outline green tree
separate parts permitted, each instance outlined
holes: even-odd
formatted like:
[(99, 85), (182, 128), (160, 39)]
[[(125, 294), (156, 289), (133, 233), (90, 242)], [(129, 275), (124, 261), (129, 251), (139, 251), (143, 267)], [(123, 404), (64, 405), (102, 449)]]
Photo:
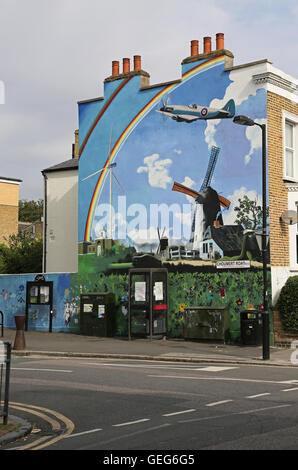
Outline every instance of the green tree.
[(8, 242), (8, 246), (4, 244), (0, 244), (0, 273), (12, 274), (16, 273), (19, 274), (21, 273), (42, 272), (42, 264), (43, 244), (42, 237), (38, 237), (32, 238), (30, 234), (22, 232), (17, 235), (10, 236)]
[[(262, 216), (263, 218), (262, 210), (262, 206), (258, 205), (256, 200), (251, 200), (245, 195), (242, 199), (238, 198), (239, 206), (235, 207), (234, 209), (237, 215), (235, 222), (240, 225), (242, 225), (244, 229), (258, 230), (258, 229), (262, 228)], [(267, 206), (266, 211), (266, 220), (269, 215), (269, 209)]]
[(43, 199), (40, 199), (36, 201), (32, 200), (26, 200), (24, 199), (19, 201), (19, 221), (28, 222), (32, 222), (32, 223), (38, 220), (40, 220), (43, 214)]

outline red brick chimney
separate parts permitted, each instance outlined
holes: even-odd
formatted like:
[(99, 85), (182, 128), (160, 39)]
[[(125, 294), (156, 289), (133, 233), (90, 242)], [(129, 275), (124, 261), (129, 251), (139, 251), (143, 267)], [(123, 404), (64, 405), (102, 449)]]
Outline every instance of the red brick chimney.
[(219, 49), (224, 49), (224, 34), (222, 33), (217, 33), (216, 36), (216, 47), (217, 51)]
[(134, 58), (134, 71), (142, 70), (141, 69), (141, 56), (139, 55), (135, 55)]
[(197, 40), (192, 40), (191, 43), (191, 56), (195, 56), (199, 54), (199, 41)]
[(123, 74), (131, 72), (130, 71), (130, 59), (128, 58), (123, 58)]
[(205, 37), (203, 38), (204, 44), (204, 53), (208, 53), (211, 52), (211, 37)]
[(212, 48), (212, 39), (209, 35), (203, 38), (203, 51), (199, 52), (199, 41), (193, 39), (190, 43), (190, 56), (182, 60), (182, 65), (198, 61), (199, 60), (207, 60), (213, 57), (222, 56), (224, 57), (225, 69), (233, 68), (233, 63), (234, 55), (229, 51), (225, 49), (224, 38), (224, 33), (216, 33), (216, 49), (215, 46), (213, 51)]
[(112, 76), (120, 75), (119, 74), (119, 61), (113, 61), (112, 64)]

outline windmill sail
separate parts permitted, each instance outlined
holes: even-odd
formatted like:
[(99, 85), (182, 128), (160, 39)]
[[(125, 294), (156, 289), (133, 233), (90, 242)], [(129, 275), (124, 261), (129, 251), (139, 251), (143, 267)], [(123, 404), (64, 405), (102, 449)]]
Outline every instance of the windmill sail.
[(211, 152), (207, 169), (202, 185), (199, 192), (203, 191), (210, 183), (214, 172), (217, 161), (220, 148), (216, 147), (217, 146), (212, 146)]

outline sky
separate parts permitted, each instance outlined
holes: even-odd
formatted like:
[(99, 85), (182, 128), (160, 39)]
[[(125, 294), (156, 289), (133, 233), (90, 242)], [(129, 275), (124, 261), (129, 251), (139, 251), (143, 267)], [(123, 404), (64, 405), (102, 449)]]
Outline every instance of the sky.
[(198, 39), (201, 52), (204, 36), (211, 36), (214, 50), (216, 33), (220, 32), (225, 34), (225, 47), (234, 54), (234, 66), (264, 58), (272, 61), (274, 66), (297, 78), (298, 72), (297, 52), (298, 1), (294, 0), (186, 0), (182, 2), (177, 0), (115, 0), (109, 3), (98, 0), (0, 0), (0, 90), (5, 98), (0, 105), (0, 176), (21, 179), (20, 199), (36, 200), (43, 197), (43, 179), (41, 170), (71, 158), (74, 132), (78, 127), (77, 101), (102, 96), (104, 79), (111, 75), (112, 60), (119, 60), (122, 70), (122, 58), (129, 57), (132, 65), (134, 55), (142, 55), (142, 69), (149, 73), (151, 85), (181, 78), (181, 61), (190, 55), (190, 40)]

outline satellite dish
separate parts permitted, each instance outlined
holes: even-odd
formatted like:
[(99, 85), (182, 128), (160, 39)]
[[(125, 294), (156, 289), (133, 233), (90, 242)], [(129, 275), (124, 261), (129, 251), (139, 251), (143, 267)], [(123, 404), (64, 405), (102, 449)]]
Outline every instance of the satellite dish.
[(285, 210), (282, 214), (280, 218), (280, 222), (281, 221), (288, 225), (292, 225), (297, 223), (298, 221), (298, 215), (297, 211), (291, 210)]

